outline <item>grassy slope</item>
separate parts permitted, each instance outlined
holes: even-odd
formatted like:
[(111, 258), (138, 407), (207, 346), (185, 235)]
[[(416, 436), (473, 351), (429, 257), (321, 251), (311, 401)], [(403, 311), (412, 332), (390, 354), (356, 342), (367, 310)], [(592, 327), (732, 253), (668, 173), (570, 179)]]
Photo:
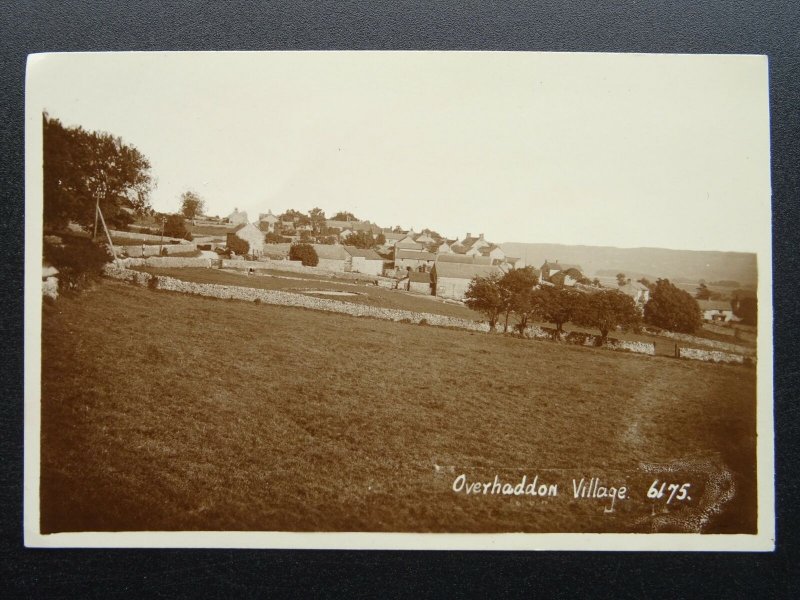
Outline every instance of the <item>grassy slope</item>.
[[(632, 531), (652, 512), (643, 496), (653, 477), (640, 473), (639, 462), (661, 462), (683, 457), (713, 458), (734, 470), (739, 494), (712, 523), (711, 531), (754, 530), (754, 454), (755, 373), (748, 369), (615, 353), (606, 351), (292, 309), (155, 292), (117, 282), (105, 282), (78, 298), (63, 298), (43, 311), (42, 486), (42, 531), (191, 529), (468, 531)], [(471, 479), (491, 480), (496, 473), (515, 483), (524, 472), (559, 484), (560, 498), (467, 497), (450, 491), (454, 475), (463, 472)], [(570, 478), (592, 475), (626, 481), (635, 490), (633, 499), (608, 516), (597, 503), (569, 501)], [(453, 473), (438, 473), (434, 465), (453, 466)], [(703, 481), (694, 477), (695, 504)]]

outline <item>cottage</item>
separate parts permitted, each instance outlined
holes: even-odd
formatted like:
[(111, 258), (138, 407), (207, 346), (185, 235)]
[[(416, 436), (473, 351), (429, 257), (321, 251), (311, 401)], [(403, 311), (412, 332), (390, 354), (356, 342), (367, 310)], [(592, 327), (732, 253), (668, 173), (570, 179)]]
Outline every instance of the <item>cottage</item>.
[(639, 308), (643, 310), (644, 305), (650, 300), (650, 291), (648, 287), (641, 283), (628, 279), (624, 285), (618, 287), (619, 291), (631, 297)]
[(228, 214), (227, 220), (231, 223), (237, 225), (243, 225), (249, 222), (247, 214), (245, 211), (238, 211), (238, 208), (235, 208), (233, 212), (229, 216)]
[(259, 216), (258, 226), (260, 230), (266, 233), (274, 233), (276, 226), (279, 221), (278, 217), (273, 214), (270, 209), (267, 213), (261, 213)]
[(388, 247), (394, 247), (397, 242), (407, 237), (407, 234), (403, 232), (398, 232), (384, 231), (383, 233), (385, 240), (385, 245)]
[(453, 254), (452, 247), (448, 241), (444, 240), (435, 247), (435, 253), (440, 254)]
[(428, 270), (432, 267), (436, 259), (436, 255), (422, 250), (406, 249), (395, 247), (395, 268), (404, 269), (410, 269), (415, 271)]
[(264, 238), (263, 232), (257, 227), (250, 223), (237, 226), (232, 232), (227, 234), (227, 246), (231, 248), (232, 242), (234, 237), (247, 242), (249, 246), (248, 254), (254, 256), (260, 256), (263, 254)]
[(705, 300), (698, 300), (704, 321), (719, 323), (727, 323), (736, 320), (730, 302), (725, 301)]
[(476, 250), (482, 247), (491, 245), (490, 243), (484, 239), (484, 234), (482, 233), (475, 237), (470, 234), (472, 233), (467, 233), (464, 239), (452, 245), (452, 248), (455, 253), (465, 254), (474, 249)]
[(334, 245), (312, 244), (312, 246), (315, 250), (319, 259), (317, 267), (323, 269), (331, 271), (342, 272), (346, 271), (349, 267), (350, 263), (350, 254), (340, 245)]
[(478, 255), (490, 258), (493, 262), (496, 261), (500, 262), (505, 258), (505, 254), (501, 248), (495, 244), (490, 244), (487, 246), (474, 246), (464, 254), (469, 255)]
[(463, 300), (471, 282), (474, 277), (487, 277), (494, 274), (501, 275), (502, 271), (497, 267), (492, 265), (472, 264), (437, 261), (432, 270), (431, 275), (433, 294), (439, 297), (450, 299)]
[(415, 240), (415, 234), (409, 233), (395, 243), (395, 248), (400, 249), (423, 250), (424, 248), (423, 244), (417, 243)]
[(572, 287), (582, 279), (584, 278), (582, 269), (579, 265), (560, 263), (557, 261), (553, 262), (546, 260), (540, 270), (540, 276), (541, 280), (551, 283), (558, 287)]
[(373, 249), (361, 249), (346, 245), (342, 247), (350, 256), (350, 267), (352, 272), (368, 274), (377, 276), (381, 276), (383, 272), (383, 260)]

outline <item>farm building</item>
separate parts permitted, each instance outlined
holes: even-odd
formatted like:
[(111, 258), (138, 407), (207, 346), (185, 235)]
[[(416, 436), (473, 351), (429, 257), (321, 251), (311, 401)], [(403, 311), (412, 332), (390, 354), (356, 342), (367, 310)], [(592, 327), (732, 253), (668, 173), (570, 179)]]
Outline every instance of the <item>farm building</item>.
[(476, 247), (474, 246), (464, 254), (471, 255), (478, 255), (488, 257), (494, 261), (501, 261), (505, 258), (505, 254), (501, 248), (495, 244), (489, 244), (491, 245)]
[(340, 245), (334, 245), (312, 244), (312, 246), (315, 250), (319, 259), (317, 267), (321, 269), (332, 271), (342, 272), (346, 271), (350, 262), (350, 254)]
[(400, 269), (410, 269), (414, 271), (425, 270), (430, 270), (432, 267), (436, 258), (435, 254), (421, 250), (415, 250), (396, 247), (395, 252), (395, 268)]
[(569, 264), (562, 264), (557, 261), (553, 262), (546, 260), (540, 269), (540, 279), (553, 284), (558, 287), (572, 287), (583, 278), (583, 270), (579, 265)]
[(255, 256), (261, 256), (263, 252), (264, 240), (264, 235), (257, 226), (249, 223), (236, 227), (232, 232), (227, 234), (227, 245), (231, 248), (232, 238), (236, 237), (241, 240), (248, 242), (249, 246), (248, 254)]
[(698, 300), (704, 321), (713, 322), (721, 322), (725, 323), (736, 320), (730, 302), (726, 301), (704, 300)]
[(431, 274), (428, 272), (410, 272), (408, 279), (408, 291), (427, 295), (431, 295)]
[(497, 266), (482, 264), (472, 264), (437, 261), (431, 273), (432, 286), (434, 295), (442, 298), (463, 300), (471, 281), (475, 277), (486, 277), (493, 274), (503, 274)]
[(374, 275), (379, 276), (383, 274), (383, 260), (373, 249), (361, 249), (350, 246), (344, 246), (345, 251), (350, 255), (350, 260), (351, 270), (354, 272)]
[(279, 220), (269, 209), (267, 213), (263, 213), (259, 215), (258, 226), (260, 230), (266, 233), (268, 232), (273, 233), (275, 232), (275, 227)]

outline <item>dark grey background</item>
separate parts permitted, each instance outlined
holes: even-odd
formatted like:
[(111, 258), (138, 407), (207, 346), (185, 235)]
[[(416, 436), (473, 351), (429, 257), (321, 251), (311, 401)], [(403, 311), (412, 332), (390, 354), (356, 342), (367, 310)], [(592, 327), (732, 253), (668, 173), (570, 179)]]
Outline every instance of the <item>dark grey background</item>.
[[(800, 2), (650, 0), (550, 1), (542, 2), (284, 2), (276, 3), (126, 2), (14, 2), (0, 9), (0, 149), (0, 193), (3, 294), (2, 329), (5, 339), (0, 446), (2, 450), (2, 520), (0, 592), (29, 596), (74, 596), (161, 595), (259, 596), (271, 592), (306, 595), (538, 595), (611, 597), (744, 596), (786, 597), (800, 593), (796, 536), (798, 405), (800, 401), (799, 328), (800, 196), (797, 189), (800, 170), (800, 70), (798, 66)], [(24, 194), (23, 175), (23, 111), (25, 59), (28, 53), (49, 51), (164, 50), (267, 50), (271, 49), (371, 49), (518, 50), (768, 54), (770, 61), (774, 261), (776, 470), (778, 552), (771, 554), (333, 552), (303, 551), (26, 550), (22, 545), (22, 299)]]

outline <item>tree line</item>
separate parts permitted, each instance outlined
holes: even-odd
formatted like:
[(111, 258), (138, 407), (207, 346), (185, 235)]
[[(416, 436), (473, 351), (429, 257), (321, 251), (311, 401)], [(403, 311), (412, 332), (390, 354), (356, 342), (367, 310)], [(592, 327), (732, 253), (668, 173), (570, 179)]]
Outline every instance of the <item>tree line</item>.
[(516, 332), (524, 336), (529, 323), (537, 321), (555, 324), (555, 336), (562, 336), (564, 324), (570, 323), (599, 330), (601, 343), (605, 343), (609, 333), (619, 328), (637, 330), (645, 323), (673, 331), (692, 333), (702, 324), (699, 306), (694, 298), (665, 279), (659, 279), (652, 285), (650, 298), (641, 314), (632, 297), (613, 289), (585, 292), (569, 288), (540, 285), (536, 272), (531, 266), (501, 274), (473, 278), (465, 295), (465, 305), (486, 315), (491, 331), (496, 331), (502, 321), (503, 332), (508, 332), (510, 319), (514, 316)]

